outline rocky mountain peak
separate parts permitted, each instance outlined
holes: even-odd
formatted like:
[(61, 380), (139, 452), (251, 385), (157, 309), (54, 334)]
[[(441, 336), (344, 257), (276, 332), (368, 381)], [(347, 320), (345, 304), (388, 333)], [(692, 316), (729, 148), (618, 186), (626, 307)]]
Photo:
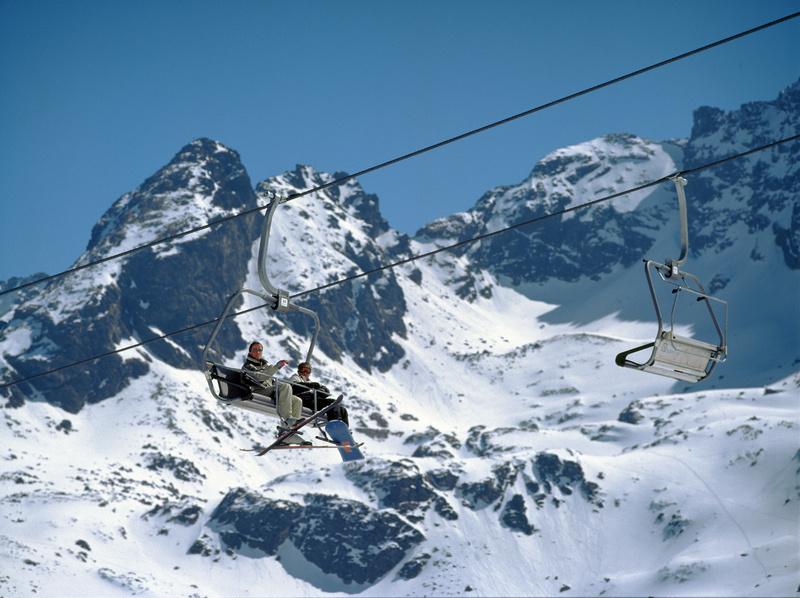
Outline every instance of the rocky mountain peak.
[(171, 161), (137, 188), (118, 199), (93, 228), (87, 250), (108, 251), (125, 245), (128, 238), (130, 244), (163, 238), (204, 224), (220, 216), (255, 207), (256, 203), (249, 178), (237, 152), (209, 139), (198, 139), (182, 148)]
[(349, 216), (355, 218), (365, 225), (365, 230), (371, 237), (376, 238), (389, 230), (388, 222), (381, 216), (378, 195), (365, 193), (359, 182), (350, 178), (348, 173), (341, 171), (331, 173), (320, 173), (310, 166), (298, 164), (294, 171), (288, 171), (279, 176), (260, 182), (256, 187), (256, 192), (262, 194), (271, 191), (283, 197), (288, 197), (306, 190), (318, 188), (340, 180), (344, 182), (329, 186), (318, 196), (322, 201), (322, 209), (326, 208), (325, 201), (338, 206)]
[[(109, 353), (118, 347), (214, 318), (227, 296), (244, 282), (252, 241), (258, 236), (258, 221), (245, 217), (222, 227), (213, 227), (157, 245), (124, 258), (95, 266), (58, 280), (29, 301), (20, 303), (6, 317), (9, 323), (4, 333), (22, 335), (30, 340), (6, 359), (17, 376), (24, 377), (85, 359), (89, 355)], [(199, 139), (185, 146), (174, 159), (136, 189), (118, 199), (94, 227), (88, 249), (76, 264), (84, 264), (205, 225), (223, 216), (256, 207), (257, 203), (247, 174), (237, 153), (211, 140)], [(149, 370), (149, 357), (113, 356), (86, 364), (82, 369), (67, 369), (25, 386), (11, 388), (12, 402), (20, 404), (23, 396), (35, 394), (71, 413), (77, 412), (86, 404), (109, 398)], [(195, 367), (206, 331), (198, 331), (184, 339), (189, 350), (167, 343), (150, 347), (155, 355), (180, 367)], [(227, 266), (215, 267), (215, 258)]]
[[(695, 109), (691, 136), (686, 148), (684, 168), (688, 169), (695, 168), (711, 161), (776, 141), (797, 134), (800, 117), (800, 80), (781, 92), (776, 100), (744, 103), (738, 110), (726, 112), (717, 108), (705, 106)], [(790, 147), (785, 147), (778, 151), (786, 152), (790, 151)], [(751, 160), (758, 161), (762, 157), (756, 156)]]

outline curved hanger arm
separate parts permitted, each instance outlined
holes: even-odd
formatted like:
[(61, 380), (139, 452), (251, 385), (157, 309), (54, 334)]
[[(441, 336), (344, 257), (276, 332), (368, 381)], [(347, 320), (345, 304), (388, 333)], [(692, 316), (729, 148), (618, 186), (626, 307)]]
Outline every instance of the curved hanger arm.
[[(258, 261), (258, 273), (260, 281), (265, 290), (275, 297), (275, 304), (273, 308), (281, 312), (281, 308), (288, 308), (288, 293), (279, 289), (273, 285), (269, 279), (266, 269), (266, 261), (272, 220), (277, 207), (282, 203), (281, 199), (270, 192), (271, 203), (270, 203), (262, 225), (262, 230)], [(286, 298), (285, 302), (279, 301), (282, 295)]]
[(679, 214), (681, 237), (681, 253), (678, 260), (667, 259), (665, 265), (669, 268), (669, 272), (665, 274), (670, 278), (675, 278), (680, 275), (679, 269), (686, 262), (688, 255), (688, 221), (685, 192), (684, 187), (688, 182), (678, 174), (669, 178), (674, 182), (678, 198), (679, 208)]
[(258, 260), (258, 273), (261, 284), (271, 297), (267, 300), (275, 311), (282, 312), (297, 311), (313, 317), (315, 325), (307, 355), (305, 360), (310, 362), (320, 327), (320, 322), (316, 313), (308, 309), (295, 305), (290, 302), (288, 291), (280, 289), (273, 285), (268, 276), (266, 265), (270, 234), (273, 217), (279, 205), (286, 201), (270, 191), (267, 196), (271, 201), (263, 221)]

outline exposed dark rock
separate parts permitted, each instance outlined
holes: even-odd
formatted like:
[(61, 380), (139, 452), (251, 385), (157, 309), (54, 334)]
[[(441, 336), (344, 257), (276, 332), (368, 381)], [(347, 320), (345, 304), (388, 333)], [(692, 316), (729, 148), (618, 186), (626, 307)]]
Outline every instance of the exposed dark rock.
[(81, 539), (77, 540), (75, 544), (87, 551), (91, 551), (91, 549), (89, 545), (85, 540)]
[(154, 471), (171, 470), (176, 478), (186, 481), (192, 481), (201, 478), (205, 479), (206, 476), (198, 470), (194, 463), (186, 459), (176, 457), (172, 455), (164, 455), (157, 452), (144, 455), (147, 462), (146, 468)]
[(462, 504), (474, 510), (480, 510), (490, 505), (499, 499), (503, 493), (503, 489), (498, 483), (496, 479), (490, 478), (479, 482), (459, 484), (456, 494), (462, 499)]
[(537, 530), (529, 521), (527, 517), (525, 502), (523, 496), (519, 494), (515, 494), (505, 505), (500, 518), (501, 522), (507, 527), (515, 531), (519, 531), (527, 535), (531, 535)]
[(459, 516), (456, 510), (451, 505), (445, 497), (441, 496), (436, 496), (434, 500), (434, 511), (442, 518), (450, 521), (457, 520)]
[(229, 438), (233, 438), (233, 435), (229, 427), (224, 423), (213, 413), (207, 410), (202, 410), (202, 421), (210, 430), (217, 432), (224, 432)]
[(363, 489), (374, 493), (381, 508), (394, 508), (404, 513), (412, 512), (421, 507), (427, 508), (430, 500), (435, 497), (435, 492), (420, 472), (416, 464), (406, 459), (398, 461), (388, 462), (378, 468), (374, 464), (366, 465), (361, 461), (347, 471), (347, 478), (355, 484)]
[(665, 542), (671, 538), (679, 536), (691, 523), (691, 521), (681, 516), (680, 511), (673, 512), (667, 519), (667, 509), (675, 504), (673, 503), (652, 502), (650, 506), (650, 510), (658, 512), (654, 522), (657, 525), (663, 525), (662, 537)]
[(200, 516), (202, 513), (202, 509), (198, 506), (192, 506), (182, 510), (175, 516), (168, 519), (167, 522), (174, 522), (186, 526), (194, 525), (198, 521)]
[[(44, 357), (49, 370), (78, 362), (93, 356), (114, 351), (126, 338), (153, 339), (154, 329), (169, 332), (218, 317), (217, 310), (245, 278), (247, 265), (244, 260), (226, 260), (226, 268), (209, 268), (208, 256), (249, 255), (251, 241), (258, 233), (258, 224), (254, 218), (241, 218), (223, 227), (214, 227), (198, 237), (178, 238), (116, 261), (118, 272), (102, 285), (89, 285), (90, 270), (52, 282), (28, 302), (17, 308), (15, 317), (40, 330), (27, 352), (6, 358), (21, 378), (40, 373)], [(206, 214), (193, 210), (195, 194), (206, 195), (214, 206), (227, 210), (245, 210), (256, 206), (256, 199), (237, 153), (202, 138), (184, 147), (170, 163), (114, 204), (94, 227), (84, 261), (94, 261), (118, 252), (129, 235), (140, 235), (143, 229), (162, 239), (208, 222)], [(119, 393), (133, 379), (145, 375), (150, 368), (142, 357), (114, 355), (73, 368), (63, 369), (19, 387), (25, 395), (40, 394), (48, 402), (75, 414), (87, 403), (95, 403)], [(151, 343), (148, 351), (177, 367), (195, 368), (208, 333), (202, 329), (181, 336), (182, 352), (170, 343)], [(52, 319), (52, 311), (63, 303), (69, 305), (57, 322)], [(235, 324), (221, 334), (221, 340), (232, 334)], [(69, 295), (81, 292), (79, 301)]]
[(306, 559), (325, 574), (336, 576), (347, 584), (373, 583), (388, 573), (416, 546), (425, 539), (421, 533), (392, 512), (374, 510), (358, 502), (325, 495), (306, 494), (304, 505), (282, 500), (271, 500), (239, 488), (229, 492), (212, 514), (208, 524), (209, 529), (216, 531), (223, 546), (235, 552), (253, 557), (276, 555), (281, 545), (287, 541)]
[(398, 579), (409, 580), (417, 577), (432, 556), (428, 553), (424, 553), (417, 556), (404, 564), (399, 571), (396, 578)]
[(440, 470), (431, 470), (426, 474), (426, 478), (437, 490), (449, 491), (454, 489), (458, 481), (458, 475), (451, 470), (438, 469)]
[(419, 445), (430, 441), (437, 437), (440, 433), (436, 428), (429, 426), (425, 432), (418, 432), (410, 435), (404, 440), (404, 444), (415, 444)]
[(645, 417), (639, 410), (643, 407), (640, 401), (634, 401), (626, 407), (618, 416), (618, 421), (635, 425)]
[(532, 461), (534, 477), (547, 495), (552, 495), (554, 487), (558, 489), (562, 496), (570, 496), (576, 489), (588, 501), (602, 507), (603, 503), (600, 497), (600, 489), (597, 483), (586, 480), (582, 468), (578, 463), (570, 461), (563, 461), (556, 455), (548, 453), (540, 453)]
[[(482, 509), (494, 503), (503, 496), (507, 488), (514, 484), (521, 465), (513, 465), (509, 463), (502, 463), (492, 469), (494, 477), (478, 482), (467, 482), (458, 486), (456, 495), (462, 499), (462, 504), (474, 510)], [(494, 509), (498, 510), (502, 504), (498, 503)]]
[(208, 535), (204, 534), (191, 545), (187, 551), (187, 554), (207, 557), (217, 552), (213, 546), (213, 540)]
[(478, 456), (487, 456), (499, 453), (514, 451), (514, 446), (502, 446), (492, 443), (493, 438), (503, 435), (514, 430), (513, 428), (499, 428), (486, 431), (485, 425), (480, 425), (472, 427), (468, 432), (468, 437), (465, 443), (466, 448)]

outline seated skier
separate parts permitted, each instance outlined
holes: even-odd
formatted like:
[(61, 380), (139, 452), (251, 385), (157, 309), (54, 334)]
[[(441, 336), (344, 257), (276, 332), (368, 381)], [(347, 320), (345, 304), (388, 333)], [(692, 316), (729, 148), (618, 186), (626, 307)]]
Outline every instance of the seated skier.
[[(297, 372), (290, 377), (289, 381), (292, 385), (292, 393), (301, 400), (303, 405), (313, 411), (317, 411), (334, 402), (334, 399), (330, 398), (331, 393), (329, 389), (319, 383), (310, 380), (312, 368), (308, 362), (301, 362), (298, 366)], [(329, 419), (337, 419), (343, 421), (349, 428), (349, 420), (346, 408), (340, 404), (331, 411), (331, 415)], [(315, 393), (316, 395), (316, 405), (315, 402)]]
[[(256, 341), (250, 344), (248, 355), (243, 365), (245, 383), (248, 376), (263, 386), (253, 383), (249, 385), (258, 393), (275, 399), (278, 413), (281, 418), (290, 428), (295, 426), (302, 418), (302, 399), (292, 395), (292, 387), (288, 384), (281, 382), (276, 382), (273, 376), (281, 368), (290, 362), (283, 360), (274, 365), (270, 365), (262, 356), (263, 350), (262, 344)], [(303, 438), (300, 434), (296, 432), (285, 439), (282, 444), (293, 444), (310, 445), (311, 443)]]

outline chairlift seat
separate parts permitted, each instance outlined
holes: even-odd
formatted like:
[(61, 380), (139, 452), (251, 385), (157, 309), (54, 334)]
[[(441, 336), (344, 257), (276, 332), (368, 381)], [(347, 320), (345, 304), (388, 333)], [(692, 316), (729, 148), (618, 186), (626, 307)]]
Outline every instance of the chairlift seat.
[[(279, 418), (276, 402), (273, 397), (252, 389), (243, 382), (241, 370), (208, 362), (206, 371), (212, 391), (220, 402), (242, 408), (251, 411)], [(303, 417), (308, 417), (314, 412), (304, 406), (302, 412)]]
[[(693, 383), (698, 382), (709, 376), (718, 362), (724, 360), (725, 354), (724, 349), (699, 340), (676, 335), (671, 331), (664, 330), (655, 341), (618, 354), (616, 358), (616, 364), (622, 367), (626, 367)], [(652, 348), (650, 358), (641, 364), (628, 359), (628, 355), (646, 350)]]
[(211, 379), (216, 382), (218, 391), (217, 394), (223, 400), (246, 400), (250, 399), (253, 393), (251, 389), (242, 382), (242, 375), (240, 370), (208, 362), (207, 365), (207, 371)]

